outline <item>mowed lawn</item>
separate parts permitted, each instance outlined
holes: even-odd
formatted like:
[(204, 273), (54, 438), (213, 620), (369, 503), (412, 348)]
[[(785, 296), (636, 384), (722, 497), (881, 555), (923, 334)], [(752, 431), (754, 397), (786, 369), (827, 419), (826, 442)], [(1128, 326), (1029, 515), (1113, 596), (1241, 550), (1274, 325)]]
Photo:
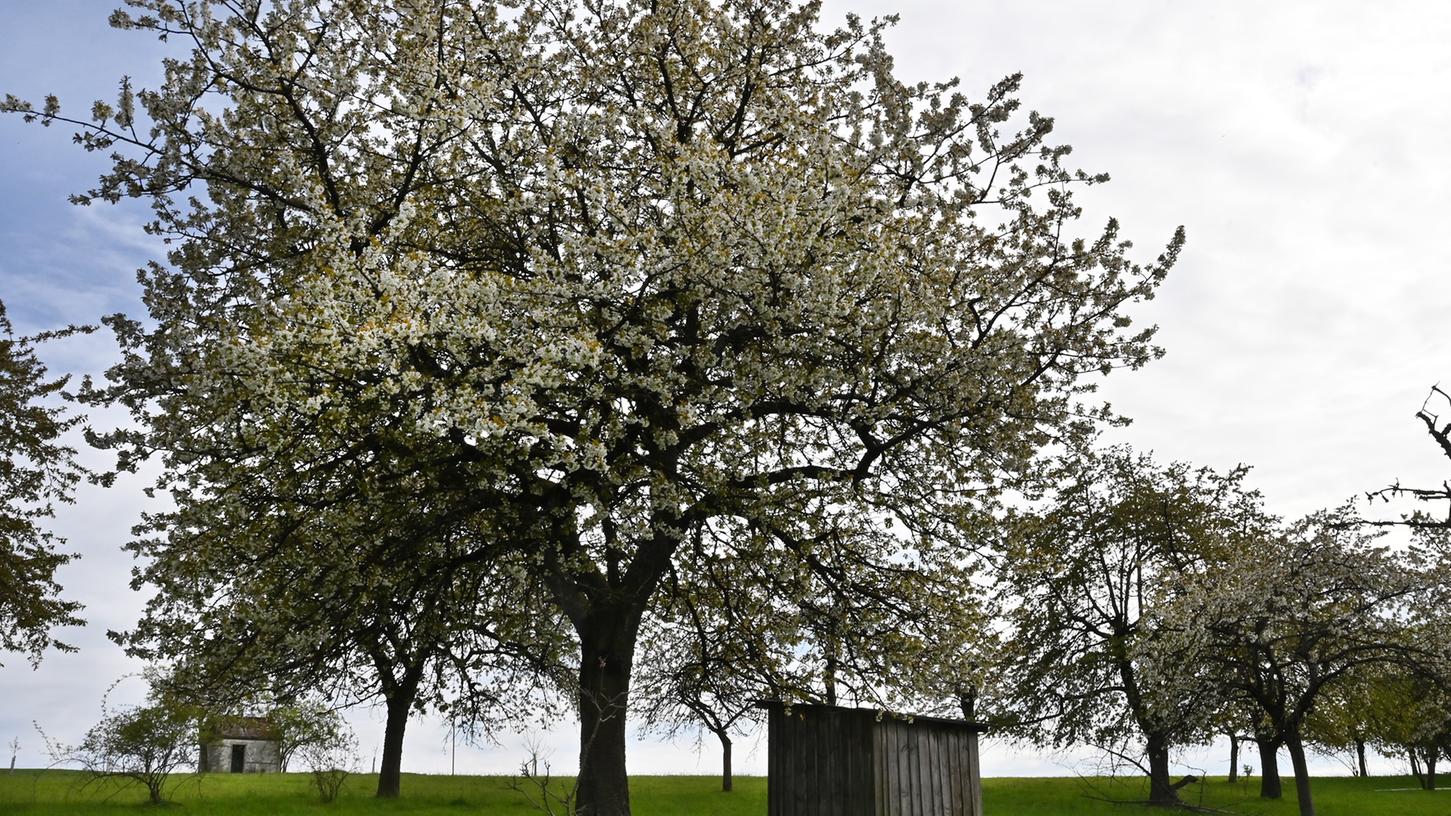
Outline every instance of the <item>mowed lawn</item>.
[[(157, 809), (149, 807), (139, 786), (120, 789), (83, 785), (84, 778), (75, 772), (22, 770), (0, 773), (0, 814), (61, 815), (164, 813), (235, 815), (417, 814), (421, 816), (455, 816), (468, 813), (513, 816), (544, 814), (502, 777), (404, 775), (402, 799), (382, 802), (370, 797), (374, 779), (366, 774), (349, 779), (338, 802), (323, 805), (317, 799), (306, 774), (180, 776), (172, 791), (173, 804)], [(1140, 799), (1146, 790), (1137, 780), (1058, 778), (995, 778), (984, 780), (984, 816), (1037, 816), (1154, 813), (1165, 812), (1105, 801)], [(766, 780), (759, 777), (738, 777), (734, 793), (720, 793), (716, 777), (635, 777), (631, 781), (635, 816), (766, 816)], [(1410, 777), (1376, 777), (1368, 779), (1324, 778), (1313, 781), (1320, 816), (1451, 816), (1451, 792), (1416, 791)], [(1231, 784), (1219, 779), (1185, 789), (1186, 802), (1234, 813), (1294, 816), (1297, 812), (1292, 779), (1286, 778), (1287, 799), (1275, 803), (1257, 799), (1257, 781)]]

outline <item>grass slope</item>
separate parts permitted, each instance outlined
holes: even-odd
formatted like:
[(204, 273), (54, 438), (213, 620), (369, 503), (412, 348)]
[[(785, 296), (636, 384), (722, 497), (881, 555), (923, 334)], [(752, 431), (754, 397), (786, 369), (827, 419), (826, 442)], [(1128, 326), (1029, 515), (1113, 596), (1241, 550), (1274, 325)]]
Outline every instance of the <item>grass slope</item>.
[[(0, 815), (39, 816), (164, 813), (191, 816), (351, 816), (355, 814), (416, 814), (420, 816), (453, 816), (482, 813), (491, 816), (538, 816), (541, 812), (503, 778), (404, 775), (402, 800), (380, 801), (369, 796), (377, 780), (366, 774), (349, 779), (337, 803), (320, 804), (305, 774), (179, 776), (171, 792), (172, 804), (156, 811), (144, 804), (144, 791), (137, 786), (118, 789), (83, 785), (84, 777), (72, 771), (25, 771), (0, 772)], [(1165, 812), (1112, 803), (1104, 799), (1134, 800), (1145, 796), (1147, 787), (1136, 780), (1050, 778), (993, 778), (984, 780), (984, 810), (988, 816), (1091, 816)], [(635, 816), (766, 816), (766, 781), (759, 777), (738, 777), (734, 793), (720, 793), (716, 777), (633, 777), (631, 785)], [(1319, 816), (1451, 816), (1451, 793), (1393, 789), (1415, 787), (1408, 777), (1376, 777), (1368, 779), (1322, 778), (1313, 782)], [(1287, 799), (1275, 803), (1257, 799), (1257, 780), (1232, 784), (1215, 780), (1185, 790), (1186, 801), (1249, 816), (1292, 816), (1297, 813), (1291, 780), (1287, 779)]]

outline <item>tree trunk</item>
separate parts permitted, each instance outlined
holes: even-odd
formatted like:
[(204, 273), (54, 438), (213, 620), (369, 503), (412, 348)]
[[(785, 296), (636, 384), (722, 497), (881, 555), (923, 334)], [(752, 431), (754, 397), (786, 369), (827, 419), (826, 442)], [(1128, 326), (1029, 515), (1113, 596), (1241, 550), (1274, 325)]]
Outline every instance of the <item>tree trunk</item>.
[(729, 792), (733, 791), (732, 750), (732, 743), (727, 730), (715, 732), (722, 745), (722, 792)]
[(1427, 750), (1425, 766), (1426, 784), (1425, 790), (1436, 791), (1436, 769), (1439, 751), (1436, 747), (1432, 747)]
[(1294, 772), (1296, 789), (1300, 816), (1314, 816), (1315, 810), (1311, 793), (1310, 783), (1304, 747), (1299, 734), (1295, 732), (1286, 736), (1285, 743), (1290, 755)]
[(1359, 776), (1363, 778), (1368, 778), (1368, 771), (1366, 749), (1366, 745), (1364, 739), (1357, 737), (1354, 741), (1357, 754)]
[(404, 736), (416, 689), (395, 689), (394, 693), (386, 699), (386, 708), (387, 712), (381, 766), (379, 770), (376, 794), (377, 798), (399, 798), (401, 786), (401, 761)]
[(1419, 787), (1426, 790), (1426, 780), (1420, 764), (1418, 755), (1414, 746), (1408, 746), (1407, 751), (1409, 757), (1411, 772), (1417, 781)]
[(969, 687), (958, 691), (957, 696), (960, 708), (964, 719), (969, 722), (976, 722), (976, 706), (977, 692), (976, 688)]
[(834, 647), (828, 649), (823, 670), (823, 682), (825, 697), (825, 704), (829, 706), (835, 706), (837, 702), (836, 675), (837, 669), (837, 659)]
[(1276, 740), (1256, 736), (1255, 741), (1259, 752), (1261, 767), (1261, 776), (1260, 797), (1267, 799), (1282, 799), (1282, 785), (1278, 767), (1278, 749), (1280, 743)]
[(1161, 734), (1148, 734), (1146, 752), (1148, 756), (1150, 773), (1150, 786), (1149, 803), (1155, 805), (1170, 806), (1179, 804), (1178, 794), (1170, 779), (1169, 758), (1169, 744), (1167, 738)]
[(578, 707), (580, 722), (580, 755), (575, 807), (576, 816), (629, 816), (631, 812), (626, 764), (626, 720), (631, 669), (638, 628), (639, 615), (626, 610), (595, 610), (588, 619), (575, 623), (581, 646)]
[(1231, 733), (1229, 734), (1230, 744), (1230, 750), (1228, 782), (1233, 783), (1238, 781), (1239, 765), (1239, 756), (1240, 748), (1238, 735)]

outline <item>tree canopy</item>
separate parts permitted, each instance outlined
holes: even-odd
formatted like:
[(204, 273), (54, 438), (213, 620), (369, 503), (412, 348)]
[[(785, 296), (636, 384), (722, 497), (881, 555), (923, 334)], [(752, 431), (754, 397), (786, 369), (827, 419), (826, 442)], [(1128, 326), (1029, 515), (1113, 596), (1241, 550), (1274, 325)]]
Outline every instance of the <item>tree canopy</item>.
[[(138, 427), (104, 437), (125, 468), (154, 455), (179, 512), (159, 521), (147, 580), (166, 581), (170, 542), (193, 523), (250, 536), (248, 518), (274, 512), (362, 517), (375, 496), (408, 495), (412, 511), (368, 522), (384, 535), (412, 536), (418, 519), (481, 520), (505, 534), (478, 541), (480, 558), (517, 556), (571, 626), (579, 651), (574, 693), (581, 720), (580, 812), (628, 814), (623, 727), (638, 636), (662, 581), (698, 528), (737, 548), (736, 563), (777, 562), (841, 588), (842, 612), (899, 606), (862, 601), (861, 587), (912, 585), (893, 576), (955, 570), (977, 544), (964, 521), (1027, 471), (1042, 444), (1079, 438), (1112, 416), (1091, 399), (1096, 375), (1153, 360), (1152, 329), (1132, 326), (1131, 307), (1152, 296), (1182, 246), (1181, 232), (1152, 263), (1134, 263), (1116, 222), (1085, 230), (1072, 189), (1107, 179), (1067, 167), (1068, 147), (1051, 143), (1052, 119), (1020, 108), (1016, 75), (971, 98), (955, 82), (906, 84), (895, 77), (879, 21), (819, 29), (819, 4), (769, 0), (528, 0), (507, 4), (460, 0), (178, 2), (137, 0), (113, 21), (183, 42), (192, 54), (168, 62), (162, 88), (123, 92), (82, 122), (49, 103), (34, 116), (77, 123), (83, 145), (118, 155), (90, 198), (149, 197), (171, 255), (142, 271), (150, 320), (111, 319), (126, 355), (96, 399), (130, 406)], [(298, 543), (284, 525), (272, 545)]]
[(56, 627), (81, 624), (79, 603), (61, 598), (55, 570), (75, 557), (58, 549), (64, 542), (44, 527), (44, 520), (53, 517), (56, 504), (71, 502), (73, 490), (86, 471), (77, 463), (76, 450), (65, 442), (64, 435), (82, 420), (70, 414), (57, 402), (70, 377), (49, 378), (46, 366), (36, 356), (36, 344), (84, 330), (73, 328), (30, 336), (16, 337), (4, 304), (0, 301), (0, 452), (0, 606), (0, 650), (24, 653), (35, 665), (48, 647), (71, 652), (74, 648), (54, 637)]
[(1191, 678), (1206, 673), (1219, 694), (1253, 703), (1271, 744), (1288, 748), (1294, 769), (1301, 815), (1315, 814), (1305, 750), (1305, 721), (1331, 688), (1362, 669), (1385, 665), (1411, 665), (1436, 659), (1438, 647), (1408, 638), (1409, 613), (1425, 595), (1431, 574), (1389, 553), (1376, 532), (1358, 525), (1349, 507), (1312, 514), (1255, 543), (1254, 550), (1225, 559), (1200, 576), (1185, 576), (1173, 604), (1161, 611), (1163, 640), (1182, 670), (1164, 673), (1167, 682), (1205, 687)]
[(1160, 612), (1175, 600), (1173, 589), (1184, 577), (1204, 575), (1213, 561), (1253, 540), (1274, 522), (1265, 512), (1259, 494), (1244, 487), (1245, 467), (1222, 473), (1181, 463), (1159, 465), (1148, 455), (1119, 446), (1096, 452), (1070, 452), (1053, 472), (1058, 484), (1041, 509), (1016, 513), (1010, 519), (998, 585), (1010, 635), (1002, 662), (1012, 706), (1023, 720), (1017, 731), (1038, 743), (1060, 747), (1087, 742), (1140, 767), (1150, 779), (1150, 802), (1171, 805), (1179, 799), (1168, 772), (1171, 748), (1196, 741), (1207, 729), (1216, 699), (1184, 681), (1180, 650), (1165, 646)]

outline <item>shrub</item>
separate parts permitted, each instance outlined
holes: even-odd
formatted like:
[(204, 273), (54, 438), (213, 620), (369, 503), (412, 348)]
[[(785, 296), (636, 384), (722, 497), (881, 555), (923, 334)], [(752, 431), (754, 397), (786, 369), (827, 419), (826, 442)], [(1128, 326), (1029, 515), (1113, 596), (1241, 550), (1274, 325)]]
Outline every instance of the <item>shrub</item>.
[(357, 741), (352, 732), (340, 718), (335, 718), (334, 725), (316, 738), (298, 746), (297, 753), (308, 767), (313, 784), (323, 802), (330, 803), (336, 799), (348, 776), (355, 772)]

